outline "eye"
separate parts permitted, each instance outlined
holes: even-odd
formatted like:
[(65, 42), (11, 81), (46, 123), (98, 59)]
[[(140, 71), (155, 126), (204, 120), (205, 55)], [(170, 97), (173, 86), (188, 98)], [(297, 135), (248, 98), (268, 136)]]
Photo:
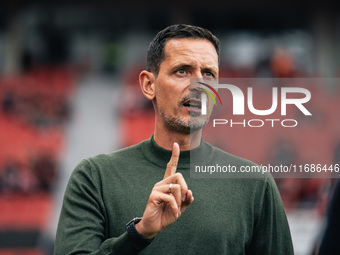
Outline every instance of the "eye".
[(186, 71), (185, 70), (181, 68), (181, 69), (176, 70), (176, 73), (182, 75), (186, 74)]
[(213, 73), (209, 72), (205, 72), (204, 75), (210, 78), (214, 78), (215, 77)]

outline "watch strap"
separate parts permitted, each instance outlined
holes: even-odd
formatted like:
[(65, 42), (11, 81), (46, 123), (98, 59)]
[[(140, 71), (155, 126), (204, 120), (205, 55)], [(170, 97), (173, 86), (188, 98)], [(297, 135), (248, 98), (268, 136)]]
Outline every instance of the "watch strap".
[(155, 238), (150, 239), (146, 238), (139, 234), (134, 225), (141, 221), (142, 218), (140, 217), (136, 217), (126, 224), (126, 229), (130, 238), (136, 243), (143, 248), (149, 245), (154, 239)]

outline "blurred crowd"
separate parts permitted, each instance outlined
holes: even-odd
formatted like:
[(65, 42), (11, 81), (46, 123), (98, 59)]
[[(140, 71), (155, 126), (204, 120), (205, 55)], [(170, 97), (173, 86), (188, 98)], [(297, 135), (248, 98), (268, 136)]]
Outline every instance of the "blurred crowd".
[(64, 139), (64, 127), (71, 115), (70, 101), (74, 84), (72, 77), (67, 70), (50, 70), (49, 69), (32, 71), (18, 76), (6, 76), (0, 78), (0, 101), (1, 105), (0, 112), (0, 138), (2, 145), (0, 148), (0, 194), (19, 192), (26, 193), (51, 192), (56, 181), (60, 159), (63, 147)]

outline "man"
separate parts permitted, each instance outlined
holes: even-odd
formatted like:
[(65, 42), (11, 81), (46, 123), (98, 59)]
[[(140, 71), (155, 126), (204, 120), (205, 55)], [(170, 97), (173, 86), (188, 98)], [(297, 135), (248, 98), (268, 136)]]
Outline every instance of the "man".
[(202, 129), (208, 120), (208, 116), (200, 116), (196, 106), (200, 103), (190, 87), (190, 79), (194, 78), (210, 80), (218, 77), (219, 40), (206, 29), (185, 25), (173, 25), (158, 33), (150, 45), (147, 54), (147, 70), (140, 73), (140, 84), (143, 94), (153, 103), (155, 111), (155, 130), (152, 138), (134, 146), (106, 155), (100, 155), (82, 161), (73, 172), (66, 191), (58, 228), (55, 247), (55, 254), (259, 254), (293, 254), (290, 233), (282, 203), (274, 181), (270, 176), (254, 179), (200, 179), (190, 178), (190, 152), (195, 153), (201, 161), (196, 163), (212, 164), (255, 165), (248, 161), (218, 150), (202, 140)]
[(328, 206), (327, 215), (326, 227), (325, 227), (320, 247), (319, 252), (316, 254), (323, 255), (328, 255), (339, 254), (339, 247), (337, 238), (339, 233), (340, 225), (340, 221), (338, 216), (340, 212), (340, 182), (336, 182), (334, 190), (332, 197)]

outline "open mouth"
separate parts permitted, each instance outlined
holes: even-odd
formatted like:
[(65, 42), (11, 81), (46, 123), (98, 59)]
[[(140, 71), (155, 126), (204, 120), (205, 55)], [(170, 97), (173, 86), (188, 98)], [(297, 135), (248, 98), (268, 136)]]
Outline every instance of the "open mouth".
[(196, 110), (194, 109), (201, 110), (201, 101), (199, 100), (193, 99), (189, 99), (187, 100), (183, 103), (184, 108), (185, 107), (189, 107), (191, 109)]

